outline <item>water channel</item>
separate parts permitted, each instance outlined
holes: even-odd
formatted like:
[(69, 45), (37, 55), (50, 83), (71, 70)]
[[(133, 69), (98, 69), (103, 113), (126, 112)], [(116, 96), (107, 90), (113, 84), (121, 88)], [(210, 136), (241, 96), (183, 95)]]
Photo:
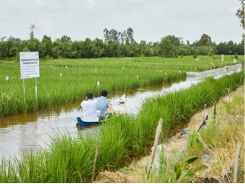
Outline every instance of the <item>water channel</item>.
[[(82, 110), (77, 110), (79, 103), (74, 104), (66, 104), (62, 106), (53, 107), (48, 109), (42, 109), (32, 113), (21, 114), (0, 118), (0, 158), (10, 159), (15, 157), (19, 158), (21, 152), (29, 153), (31, 150), (35, 152), (40, 147), (45, 148), (46, 144), (50, 141), (50, 137), (56, 133), (68, 133), (77, 137), (79, 137), (79, 131), (76, 127), (76, 117), (82, 116)], [(204, 77), (200, 79), (200, 75), (193, 76), (193, 72), (190, 77), (187, 76), (185, 80), (169, 84), (165, 84), (153, 87), (149, 87), (128, 92), (125, 92), (126, 98), (126, 102), (123, 104), (119, 103), (122, 93), (109, 94), (108, 98), (110, 98), (112, 103), (113, 109), (122, 113), (137, 114), (142, 104), (146, 98), (153, 97), (159, 95), (163, 95), (169, 92), (177, 91), (181, 89), (185, 89), (200, 82)], [(241, 71), (236, 69), (231, 71), (231, 70), (224, 72), (223, 71), (219, 74), (208, 74), (217, 78), (225, 74), (229, 74), (235, 71)], [(82, 134), (94, 131), (93, 127), (88, 129), (82, 130)], [(206, 78), (209, 75), (205, 75)]]

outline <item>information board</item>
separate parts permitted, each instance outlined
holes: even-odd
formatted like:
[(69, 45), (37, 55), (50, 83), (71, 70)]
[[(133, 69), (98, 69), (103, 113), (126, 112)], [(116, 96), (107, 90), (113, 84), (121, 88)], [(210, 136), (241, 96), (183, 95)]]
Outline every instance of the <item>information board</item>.
[(20, 52), (20, 71), (21, 79), (31, 78), (35, 78), (40, 77), (39, 66), (39, 56), (38, 52)]

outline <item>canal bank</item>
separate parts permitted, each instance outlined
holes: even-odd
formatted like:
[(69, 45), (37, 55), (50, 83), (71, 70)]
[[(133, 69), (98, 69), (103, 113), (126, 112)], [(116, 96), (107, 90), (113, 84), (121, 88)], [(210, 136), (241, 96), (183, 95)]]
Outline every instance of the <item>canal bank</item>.
[[(206, 126), (202, 127), (203, 131), (209, 131), (209, 128), (216, 124), (220, 125), (220, 132), (227, 133), (227, 128), (233, 135), (233, 140), (237, 140), (234, 142), (227, 142), (216, 149), (208, 150), (207, 148), (200, 159), (199, 166), (204, 165), (208, 167), (201, 172), (196, 172), (196, 176), (192, 182), (200, 183), (228, 183), (234, 180), (234, 161), (238, 141), (240, 140), (242, 146), (239, 155), (239, 169), (237, 173), (237, 183), (244, 183), (244, 122), (245, 118), (244, 113), (244, 84), (226, 96), (221, 98), (216, 104), (216, 109), (217, 115), (214, 122), (214, 106), (204, 109), (192, 116), (188, 122), (186, 127), (180, 132), (167, 141), (158, 146), (157, 151), (157, 155), (154, 159), (153, 163), (153, 167), (151, 171), (154, 175), (147, 181), (147, 169), (148, 169), (152, 159), (152, 155), (150, 153), (120, 170), (114, 171), (104, 171), (98, 174), (96, 183), (144, 183), (151, 182), (156, 183), (163, 182), (165, 178), (158, 172), (170, 172), (174, 173), (174, 159), (179, 158), (184, 155), (188, 144), (190, 144), (190, 137), (188, 138), (187, 134), (183, 134), (183, 132), (189, 132), (189, 135), (198, 130), (203, 121), (204, 115), (209, 115), (209, 119)], [(208, 135), (213, 136), (214, 144), (219, 145), (220, 137), (214, 137), (211, 133)], [(160, 162), (160, 158), (165, 158), (168, 165), (172, 165), (172, 168), (167, 166)], [(231, 103), (232, 105), (232, 109), (227, 109)], [(176, 181), (177, 183), (181, 183), (181, 181)], [(237, 126), (238, 129), (233, 129)], [(235, 102), (239, 99), (239, 102)], [(166, 166), (165, 171), (164, 166)]]
[(38, 154), (31, 157), (27, 157), (22, 161), (16, 161), (10, 169), (6, 169), (6, 164), (3, 168), (1, 182), (61, 182), (65, 183), (76, 182), (86, 182), (90, 181), (93, 162), (95, 155), (95, 148), (99, 148), (98, 156), (95, 170), (96, 174), (100, 171), (122, 167), (120, 160), (130, 159), (132, 155), (141, 155), (142, 147), (153, 140), (157, 122), (161, 116), (164, 120), (163, 132), (168, 133), (171, 126), (179, 125), (186, 122), (181, 120), (188, 120), (192, 115), (199, 111), (203, 108), (203, 104), (208, 104), (207, 107), (222, 96), (225, 96), (228, 88), (232, 91), (236, 89), (239, 85), (243, 84), (244, 72), (235, 73), (228, 77), (223, 77), (217, 80), (211, 78), (189, 88), (189, 89), (177, 91), (173, 93), (169, 93), (164, 96), (158, 96), (147, 100), (146, 104), (144, 103), (137, 117), (127, 116), (119, 116), (112, 119), (101, 127), (100, 131), (93, 132), (99, 137), (90, 136), (82, 137), (79, 139), (73, 139), (69, 133), (65, 136), (59, 135), (53, 139), (48, 150), (44, 150)]
[[(44, 109), (33, 113), (21, 114), (0, 118), (0, 139), (1, 143), (0, 148), (0, 156), (6, 158), (6, 159), (15, 157), (15, 156), (19, 157), (20, 152), (28, 153), (32, 151), (35, 152), (41, 147), (45, 147), (50, 140), (50, 136), (58, 132), (62, 134), (67, 132), (75, 137), (79, 137), (79, 133), (75, 125), (76, 123), (76, 117), (82, 116), (82, 112), (77, 110), (78, 104), (67, 104), (63, 106), (53, 107), (49, 109)], [(166, 84), (133, 91), (126, 94), (126, 102), (123, 104), (118, 103), (122, 93), (112, 94), (109, 97), (111, 100), (113, 108), (117, 111), (128, 114), (137, 114), (140, 109), (143, 102), (148, 98), (159, 96), (183, 89), (186, 89), (196, 84), (201, 81), (206, 77), (210, 76), (219, 77), (223, 75), (228, 75), (232, 73), (241, 70), (241, 65), (237, 65), (237, 67), (231, 66), (226, 68), (226, 74), (222, 68), (215, 72), (206, 71), (208, 72), (198, 74), (198, 76), (204, 76), (200, 79), (188, 75), (186, 80), (170, 84)], [(95, 131), (96, 128), (83, 130), (83, 134), (89, 133)]]

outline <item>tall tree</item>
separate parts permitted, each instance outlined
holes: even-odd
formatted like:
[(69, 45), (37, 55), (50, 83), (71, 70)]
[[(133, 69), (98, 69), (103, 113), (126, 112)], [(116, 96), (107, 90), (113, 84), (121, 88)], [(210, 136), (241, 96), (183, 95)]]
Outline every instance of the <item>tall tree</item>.
[(132, 44), (134, 41), (134, 33), (133, 29), (129, 27), (126, 32), (127, 34), (127, 38), (126, 42)]
[(106, 27), (103, 32), (104, 32), (104, 36), (105, 42), (108, 42), (110, 40), (109, 35), (109, 31)]
[(34, 40), (34, 31), (31, 31), (30, 34), (30, 40)]
[(60, 40), (62, 43), (67, 42), (71, 42), (71, 38), (65, 35), (63, 35)]
[(126, 31), (123, 31), (123, 33), (121, 33), (120, 38), (121, 36), (120, 40), (121, 38), (121, 43), (124, 44), (125, 43), (127, 39), (127, 35)]
[(241, 3), (241, 8), (237, 10), (236, 16), (240, 19), (241, 25), (242, 28), (245, 29), (244, 24), (244, 12), (245, 0), (239, 0)]
[(165, 36), (167, 37), (162, 38), (160, 44), (160, 51), (159, 51), (162, 56), (165, 57), (171, 57), (171, 51), (173, 50), (174, 46), (172, 42), (171, 41), (170, 37), (169, 36)]
[(197, 43), (199, 46), (208, 46), (212, 45), (212, 42), (211, 37), (206, 34), (203, 34), (200, 39)]
[(118, 42), (119, 41), (119, 37), (118, 32), (114, 29), (112, 29), (109, 31), (110, 35), (110, 40), (112, 40), (114, 42)]
[(49, 38), (47, 35), (44, 35), (41, 42), (41, 46), (40, 57), (43, 57), (48, 56), (52, 57), (52, 50), (53, 44), (50, 36)]

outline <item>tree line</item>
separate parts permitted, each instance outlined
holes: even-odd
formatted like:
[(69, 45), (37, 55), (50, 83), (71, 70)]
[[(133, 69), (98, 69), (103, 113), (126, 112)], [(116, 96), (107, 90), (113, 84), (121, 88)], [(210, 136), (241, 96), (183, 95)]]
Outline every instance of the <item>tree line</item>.
[(83, 41), (73, 41), (70, 37), (65, 35), (52, 41), (51, 37), (44, 35), (40, 41), (34, 37), (34, 31), (31, 31), (29, 40), (22, 40), (11, 36), (8, 38), (4, 37), (0, 38), (0, 59), (18, 57), (18, 52), (39, 51), (39, 58), (52, 58), (56, 59), (63, 58), (90, 58), (113, 57), (147, 57), (151, 56), (172, 57), (179, 57), (190, 55), (209, 55), (209, 56), (222, 54), (227, 55), (244, 55), (244, 42), (236, 43), (232, 41), (218, 43), (212, 42), (211, 37), (206, 34), (203, 34), (200, 39), (192, 43), (188, 41), (184, 44), (183, 38), (172, 35), (168, 35), (164, 37), (158, 42), (152, 42), (146, 43), (146, 41), (142, 40), (138, 43), (134, 40), (134, 33), (133, 29), (129, 27), (126, 31), (120, 32), (114, 29), (108, 30), (106, 27), (103, 31), (104, 35), (104, 39), (97, 38), (93, 40), (87, 38)]

